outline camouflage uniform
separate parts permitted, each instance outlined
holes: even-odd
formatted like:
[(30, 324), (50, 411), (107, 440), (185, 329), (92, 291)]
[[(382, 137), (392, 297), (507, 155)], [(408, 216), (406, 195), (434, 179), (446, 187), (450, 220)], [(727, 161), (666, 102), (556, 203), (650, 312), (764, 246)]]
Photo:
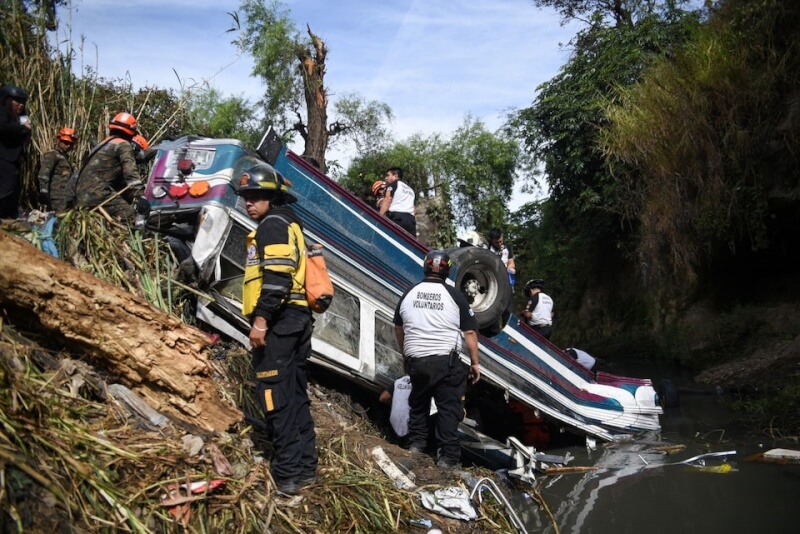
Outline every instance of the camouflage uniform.
[(67, 157), (67, 153), (57, 146), (55, 149), (48, 152), (42, 157), (41, 166), (38, 176), (39, 186), (39, 192), (49, 193), (51, 208), (56, 211), (64, 211), (68, 206), (70, 202), (74, 202), (74, 191), (69, 191), (68, 185), (73, 169), (72, 165)]
[[(113, 137), (105, 139), (101, 147), (92, 153), (78, 176), (76, 187), (77, 206), (91, 208), (103, 204), (103, 209), (116, 218), (131, 221), (135, 215), (132, 205), (133, 200), (143, 193), (144, 187), (138, 171), (133, 148), (129, 140), (119, 137)], [(131, 187), (105, 204), (102, 203), (130, 184)]]

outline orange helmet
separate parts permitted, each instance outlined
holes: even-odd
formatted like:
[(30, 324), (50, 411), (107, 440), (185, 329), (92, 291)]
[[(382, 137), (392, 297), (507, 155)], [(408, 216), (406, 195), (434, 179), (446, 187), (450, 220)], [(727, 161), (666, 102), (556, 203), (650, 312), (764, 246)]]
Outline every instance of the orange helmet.
[(135, 146), (142, 150), (149, 150), (149, 144), (147, 140), (143, 135), (137, 134), (130, 140)]
[(77, 135), (74, 129), (69, 127), (65, 127), (58, 131), (57, 140), (70, 144), (74, 144), (77, 140)]
[(376, 180), (372, 185), (372, 192), (375, 197), (381, 196), (385, 192), (386, 186), (386, 182), (382, 180)]
[(109, 122), (109, 130), (117, 130), (132, 136), (136, 134), (138, 125), (136, 119), (130, 113), (122, 112), (114, 116), (114, 118)]

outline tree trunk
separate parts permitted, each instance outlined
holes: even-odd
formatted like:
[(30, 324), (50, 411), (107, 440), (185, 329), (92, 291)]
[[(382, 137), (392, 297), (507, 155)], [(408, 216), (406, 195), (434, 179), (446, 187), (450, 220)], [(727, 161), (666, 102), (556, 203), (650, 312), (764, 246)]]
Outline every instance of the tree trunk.
[(298, 58), (300, 62), (304, 81), (304, 91), (307, 113), (307, 136), (303, 155), (314, 158), (320, 164), (322, 172), (326, 172), (327, 167), (325, 157), (328, 145), (327, 112), (328, 98), (324, 83), (327, 49), (323, 41), (311, 31), (310, 25), (307, 29), (314, 48), (313, 52), (303, 48), (298, 51)]
[(224, 431), (241, 418), (241, 413), (234, 407), (223, 401), (212, 378), (208, 361), (201, 351), (210, 341), (206, 334), (158, 310), (140, 298), (48, 255), (22, 240), (0, 230), (0, 304), (11, 318), (22, 318), (36, 322), (56, 341), (84, 356), (110, 376), (138, 393), (152, 407), (165, 415), (207, 431)]

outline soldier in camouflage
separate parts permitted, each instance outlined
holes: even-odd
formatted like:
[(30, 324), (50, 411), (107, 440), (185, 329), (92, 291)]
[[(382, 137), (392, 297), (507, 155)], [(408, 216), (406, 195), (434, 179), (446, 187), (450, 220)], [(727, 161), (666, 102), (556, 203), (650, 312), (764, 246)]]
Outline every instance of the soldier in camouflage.
[(73, 168), (67, 156), (77, 140), (77, 136), (73, 128), (64, 127), (58, 133), (56, 147), (43, 155), (38, 177), (39, 185), (39, 204), (48, 209), (60, 212), (66, 210), (74, 200), (74, 191), (70, 191), (68, 185)]
[(133, 147), (131, 142), (137, 131), (137, 120), (129, 113), (118, 113), (109, 123), (109, 137), (92, 149), (77, 179), (76, 188), (77, 206), (91, 209), (100, 206), (112, 217), (130, 222), (134, 220), (135, 214), (133, 205), (136, 198), (143, 193), (144, 187), (138, 171)]

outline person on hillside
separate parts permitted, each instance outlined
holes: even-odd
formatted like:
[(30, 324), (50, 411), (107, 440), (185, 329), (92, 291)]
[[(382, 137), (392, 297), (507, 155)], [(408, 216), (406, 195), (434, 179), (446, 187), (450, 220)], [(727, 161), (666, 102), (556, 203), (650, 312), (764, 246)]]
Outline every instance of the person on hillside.
[(55, 148), (45, 153), (42, 158), (38, 176), (39, 188), (39, 204), (45, 208), (60, 212), (69, 208), (74, 201), (74, 191), (70, 191), (69, 184), (70, 178), (73, 172), (73, 167), (68, 157), (69, 152), (73, 149), (78, 139), (74, 128), (64, 127), (59, 130)]
[(259, 224), (246, 238), (246, 261), (244, 275), (242, 313), (252, 322), (249, 337), (256, 380), (256, 396), (266, 415), (266, 422), (272, 436), (274, 453), (269, 469), (280, 493), (294, 496), (303, 488), (316, 482), (316, 470), (318, 459), (314, 426), (307, 389), (308, 375), (308, 361), (311, 351), (312, 315), (305, 296), (306, 248), (301, 220), (288, 205), (297, 201), (283, 177), (266, 163), (261, 163), (244, 172), (240, 178), (238, 193), (243, 198), (248, 216)]
[[(408, 432), (408, 423), (410, 416), (410, 407), (409, 400), (412, 389), (411, 377), (407, 374), (394, 381), (391, 390), (384, 389), (379, 396), (379, 401), (385, 404), (391, 404), (390, 417), (390, 424), (393, 430), (400, 440), (401, 445), (405, 445), (407, 440)], [(428, 427), (428, 440), (435, 439), (435, 426), (438, 410), (433, 400), (431, 404), (430, 416), (427, 421)], [(466, 415), (466, 411), (463, 411), (461, 422)]]
[(134, 155), (137, 165), (144, 166), (155, 156), (157, 151), (155, 149), (151, 149), (148, 140), (139, 133), (132, 138), (131, 143), (134, 149)]
[(13, 85), (5, 85), (0, 88), (0, 218), (15, 219), (18, 215), (21, 189), (20, 168), (20, 162), (31, 137), (31, 125), (25, 112), (25, 108), (28, 97), (27, 93), (20, 87)]
[(524, 293), (528, 300), (525, 308), (521, 313), (522, 316), (533, 329), (546, 339), (550, 339), (552, 332), (553, 311), (554, 305), (553, 299), (542, 291), (544, 281), (540, 279), (534, 279), (527, 282), (524, 287)]
[(383, 180), (376, 180), (372, 185), (371, 189), (373, 195), (375, 199), (375, 205), (376, 209), (380, 212), (383, 202), (385, 198), (387, 183)]
[[(434, 250), (425, 255), (423, 265), (424, 279), (406, 291), (399, 301), (394, 314), (395, 333), (398, 344), (402, 349), (412, 387), (409, 399), (410, 412), (408, 441), (410, 452), (423, 452), (427, 445), (427, 422), (431, 398), (435, 400), (437, 411), (435, 434), (437, 449), (437, 466), (447, 469), (459, 467), (461, 451), (457, 430), (458, 423), (464, 418), (462, 399), (465, 394), (468, 376), (474, 385), (480, 378), (480, 371), (477, 335), (478, 323), (463, 294), (445, 282), (449, 275), (452, 261), (446, 252)], [(471, 364), (468, 369), (460, 362), (462, 346), (466, 348)]]
[(485, 248), (500, 257), (509, 275), (509, 281), (512, 286), (512, 291), (515, 284), (515, 274), (516, 272), (514, 254), (510, 246), (504, 241), (504, 236), (501, 230), (497, 228), (492, 228), (488, 234), (488, 243)]
[(379, 210), (381, 215), (385, 215), (412, 235), (416, 237), (415, 200), (415, 192), (409, 185), (402, 181), (403, 170), (398, 167), (393, 167), (386, 170), (385, 180), (387, 184), (385, 195)]
[(408, 435), (408, 424), (410, 413), (410, 406), (408, 401), (412, 388), (411, 377), (407, 374), (393, 381), (392, 391), (386, 390), (382, 391), (379, 397), (379, 401), (386, 404), (391, 404), (390, 423), (396, 435), (402, 440)]
[(144, 185), (139, 174), (132, 140), (137, 134), (138, 125), (134, 115), (123, 112), (116, 114), (109, 123), (109, 136), (93, 148), (87, 157), (77, 179), (75, 186), (77, 203), (77, 207), (92, 208), (100, 206), (112, 217), (130, 222), (135, 218), (134, 201), (144, 192)]
[(565, 352), (574, 359), (583, 367), (590, 371), (593, 371), (597, 363), (597, 359), (592, 356), (587, 352), (580, 349), (570, 347), (565, 349)]

